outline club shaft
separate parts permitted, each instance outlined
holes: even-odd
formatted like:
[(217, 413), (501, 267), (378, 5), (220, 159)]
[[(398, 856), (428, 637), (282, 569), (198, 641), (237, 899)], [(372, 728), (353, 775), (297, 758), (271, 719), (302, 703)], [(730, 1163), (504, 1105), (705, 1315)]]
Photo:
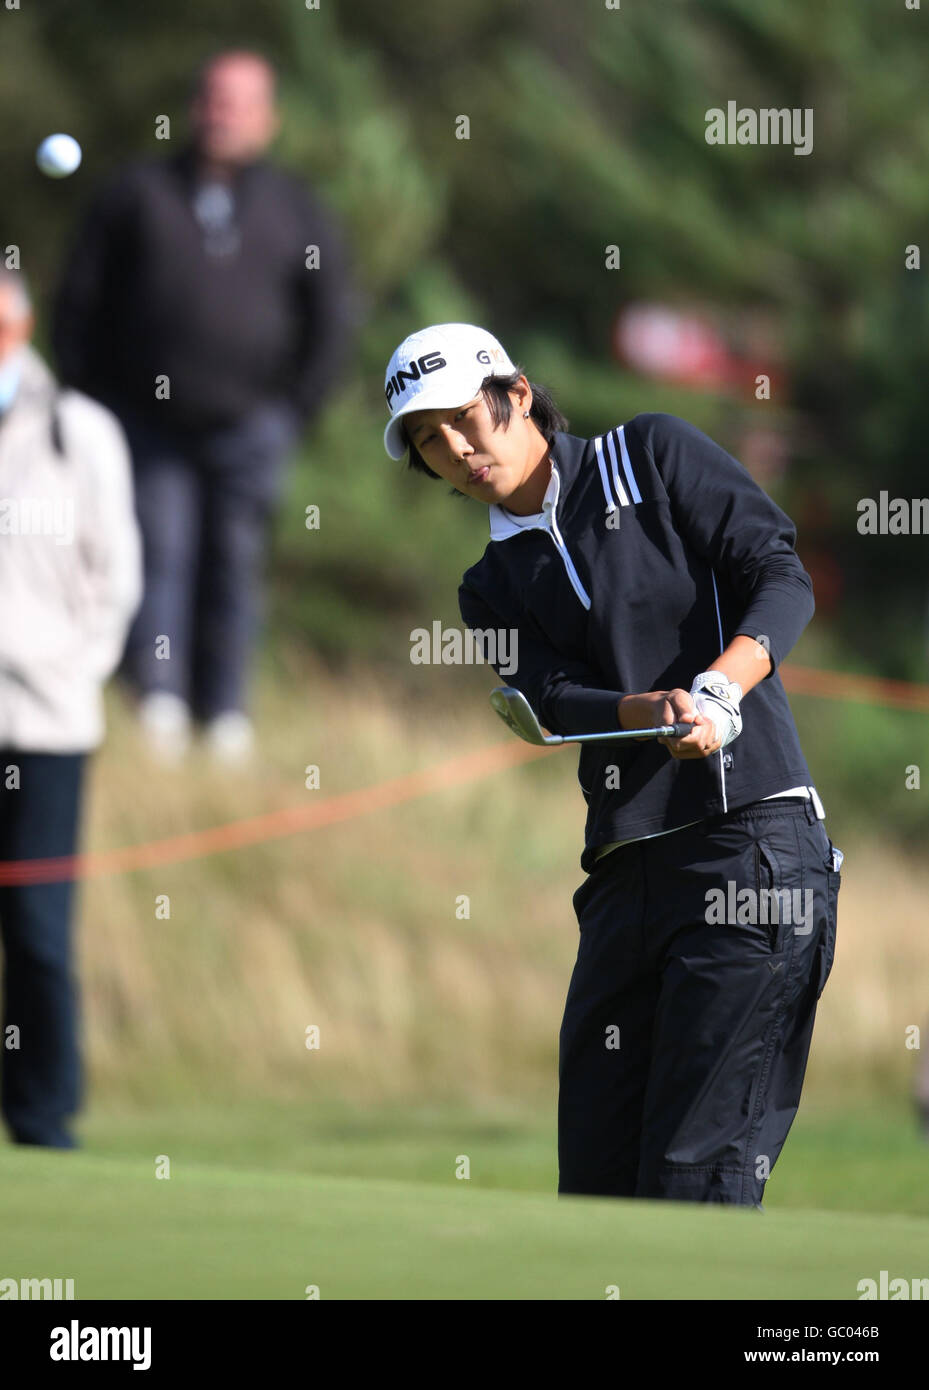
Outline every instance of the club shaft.
[(549, 736), (552, 743), (599, 742), (610, 742), (619, 740), (655, 737), (681, 737), (692, 731), (692, 725), (680, 723), (675, 725), (632, 730), (563, 736), (553, 735)]

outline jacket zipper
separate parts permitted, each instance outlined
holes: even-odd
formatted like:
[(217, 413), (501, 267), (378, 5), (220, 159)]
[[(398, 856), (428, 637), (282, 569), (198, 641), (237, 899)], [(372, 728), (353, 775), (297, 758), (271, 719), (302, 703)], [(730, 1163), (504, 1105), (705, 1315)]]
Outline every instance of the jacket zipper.
[(579, 599), (588, 611), (591, 607), (591, 600), (582, 583), (558, 528), (553, 509), (551, 516), (551, 526), (550, 533), (562, 557), (570, 581)]
[(538, 524), (527, 529), (541, 529), (551, 536), (562, 558), (570, 583), (580, 601), (588, 611), (591, 607), (591, 600), (585, 589), (558, 528), (555, 512), (561, 484), (560, 475), (553, 461), (552, 468), (554, 473), (558, 480), (558, 489), (555, 500), (550, 513), (550, 525)]
[[(723, 814), (728, 813), (728, 803), (726, 785), (724, 749), (719, 749), (717, 753), (721, 792), (723, 804)], [(723, 636), (715, 571), (711, 569), (711, 576), (713, 588), (719, 638), (720, 652), (725, 650), (725, 641)]]

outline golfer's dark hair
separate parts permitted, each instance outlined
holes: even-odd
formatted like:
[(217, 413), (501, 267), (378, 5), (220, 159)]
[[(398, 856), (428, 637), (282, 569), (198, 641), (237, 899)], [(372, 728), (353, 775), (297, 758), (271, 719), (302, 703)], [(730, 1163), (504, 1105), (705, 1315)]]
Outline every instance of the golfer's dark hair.
[[(481, 389), (495, 427), (508, 429), (513, 407), (509, 394), (516, 386), (522, 373), (518, 367), (512, 374), (505, 376), (489, 376), (484, 378)], [(533, 398), (529, 415), (549, 444), (556, 433), (568, 430), (568, 422), (545, 387), (529, 382)], [(408, 437), (404, 426), (401, 422), (401, 431), (408, 448), (408, 467), (438, 481), (439, 475), (430, 469)], [(456, 496), (465, 497), (456, 489), (451, 489)]]

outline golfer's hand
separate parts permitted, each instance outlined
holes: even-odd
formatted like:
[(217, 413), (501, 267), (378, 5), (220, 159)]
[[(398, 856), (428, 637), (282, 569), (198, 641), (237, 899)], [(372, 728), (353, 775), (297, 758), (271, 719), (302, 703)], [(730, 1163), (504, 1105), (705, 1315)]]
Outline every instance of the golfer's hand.
[(620, 724), (623, 729), (649, 728), (681, 722), (692, 723), (692, 732), (681, 738), (660, 737), (657, 741), (667, 747), (671, 756), (680, 759), (703, 758), (715, 753), (722, 746), (715, 722), (707, 716), (698, 713), (690, 693), (682, 688), (666, 691), (657, 691), (625, 696), (619, 703), (618, 714)]

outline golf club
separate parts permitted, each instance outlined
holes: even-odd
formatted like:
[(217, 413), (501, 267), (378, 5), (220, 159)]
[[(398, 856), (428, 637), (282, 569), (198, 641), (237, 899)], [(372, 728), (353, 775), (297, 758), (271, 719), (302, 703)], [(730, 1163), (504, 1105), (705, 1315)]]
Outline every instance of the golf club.
[(522, 692), (512, 687), (504, 686), (493, 689), (489, 701), (496, 712), (514, 733), (530, 744), (549, 746), (574, 743), (656, 737), (683, 737), (692, 731), (693, 724), (681, 722), (670, 725), (643, 729), (572, 735), (545, 735), (528, 701)]

